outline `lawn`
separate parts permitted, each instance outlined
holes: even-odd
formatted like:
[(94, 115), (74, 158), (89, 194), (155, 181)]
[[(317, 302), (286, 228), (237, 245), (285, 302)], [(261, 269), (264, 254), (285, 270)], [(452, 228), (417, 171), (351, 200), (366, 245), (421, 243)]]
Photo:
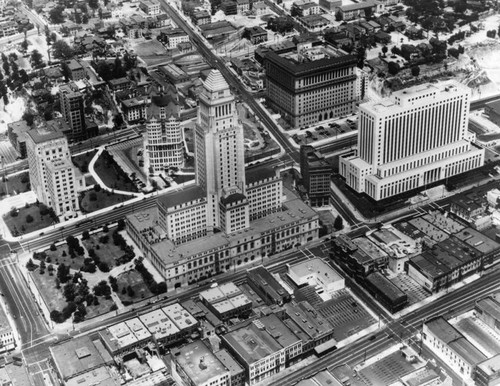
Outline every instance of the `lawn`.
[(99, 157), (95, 163), (94, 168), (95, 171), (99, 176), (105, 185), (110, 188), (125, 191), (137, 192), (137, 188), (134, 183), (130, 180), (129, 176), (123, 171), (110, 154), (105, 150)]
[[(121, 274), (117, 277), (118, 289), (116, 293), (121, 300), (124, 305), (128, 305), (141, 300), (146, 299), (154, 295), (148, 288), (144, 282), (142, 277), (140, 273), (134, 269), (130, 270)], [(130, 285), (134, 293), (132, 297), (126, 292), (124, 294), (122, 291), (127, 289)]]
[(30, 189), (30, 184), (28, 171), (24, 173), (22, 173), (12, 176), (7, 176), (7, 181), (4, 181), (2, 177), (0, 184), (0, 196), (6, 195), (7, 190), (9, 194), (16, 194), (29, 191)]
[(83, 173), (89, 172), (88, 171), (88, 166), (90, 162), (94, 156), (97, 152), (97, 150), (90, 150), (85, 153), (80, 154), (73, 157), (72, 156), (72, 161), (75, 166)]
[(111, 308), (115, 304), (112, 298), (108, 299), (107, 299), (103, 296), (99, 296), (98, 298), (99, 304), (97, 305), (86, 306), (87, 314), (85, 318), (85, 319), (89, 320), (88, 319), (110, 312)]
[[(125, 252), (121, 250), (119, 246), (114, 245), (112, 237), (111, 232), (106, 233), (102, 232), (98, 232), (98, 233), (91, 235), (89, 239), (83, 240), (82, 241), (83, 246), (88, 250), (92, 248), (94, 249), (97, 256), (99, 256), (101, 262), (107, 263), (110, 269), (116, 266), (115, 258), (116, 260), (125, 254)], [(108, 235), (110, 240), (105, 244), (99, 242), (99, 238), (104, 235)]]
[[(73, 259), (68, 253), (68, 248), (66, 243), (62, 245), (58, 246), (56, 251), (52, 251), (48, 249), (44, 251), (47, 256), (46, 260), (47, 264), (53, 264), (58, 265), (63, 263), (68, 266), (72, 269), (77, 271), (83, 267), (83, 261), (86, 255), (82, 256), (77, 256)], [(62, 256), (65, 251), (66, 256)]]
[[(101, 190), (98, 193), (93, 190), (89, 190), (91, 191), (82, 192), (80, 196), (80, 208), (83, 212), (88, 213), (96, 211), (100, 209), (115, 205), (120, 204), (133, 197), (110, 192)], [(91, 200), (94, 195), (95, 193), (95, 200)]]
[(87, 186), (91, 186), (96, 184), (96, 182), (92, 175), (88, 175), (86, 176), (85, 177), (85, 185)]
[(62, 310), (67, 304), (67, 303), (60, 289), (57, 289), (55, 283), (56, 275), (50, 276), (47, 270), (45, 272), (42, 276), (39, 272), (39, 269), (37, 269), (30, 274), (37, 288), (49, 310), (49, 311), (56, 310)]
[[(54, 220), (49, 213), (42, 215), (40, 213), (40, 209), (46, 207), (41, 204), (38, 206), (34, 204), (28, 207), (24, 207), (17, 210), (17, 215), (13, 217), (12, 215), (14, 212), (7, 213), (3, 218), (12, 235), (15, 236), (28, 233), (42, 229), (52, 225)], [(32, 221), (27, 223), (27, 216), (31, 216)]]

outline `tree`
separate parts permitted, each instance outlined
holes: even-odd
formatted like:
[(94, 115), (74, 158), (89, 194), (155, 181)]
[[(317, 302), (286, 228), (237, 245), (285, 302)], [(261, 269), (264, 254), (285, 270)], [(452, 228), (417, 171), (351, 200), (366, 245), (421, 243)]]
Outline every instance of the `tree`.
[(125, 225), (125, 220), (123, 219), (119, 219), (117, 225), (117, 231), (121, 231), (125, 229), (126, 223)]
[(335, 230), (339, 231), (343, 229), (344, 228), (342, 216), (338, 215), (335, 220), (333, 225)]
[(76, 287), (74, 283), (70, 282), (69, 282), (65, 284), (63, 288), (63, 294), (67, 302), (71, 302), (74, 301), (76, 294)]
[(56, 323), (63, 323), (64, 321), (64, 320), (63, 316), (61, 312), (57, 310), (52, 310), (50, 314), (50, 319)]
[(20, 79), (23, 84), (25, 84), (29, 81), (29, 77), (25, 70), (26, 69), (20, 69), (19, 73)]
[(26, 38), (25, 38), (21, 44), (21, 49), (22, 47), (23, 51), (27, 51), (29, 44)]
[(99, 184), (95, 184), (93, 188), (94, 191), (96, 192), (100, 192), (101, 190), (101, 186)]
[(417, 64), (415, 67), (414, 65), (411, 69), (412, 76), (417, 77), (419, 76), (420, 72), (420, 68)]
[(102, 60), (97, 63), (96, 67), (96, 71), (101, 78), (105, 81), (109, 81), (109, 80), (113, 79), (113, 74), (112, 70), (110, 66), (106, 61)]
[(57, 271), (57, 278), (59, 281), (59, 282), (64, 284), (65, 283), (71, 278), (70, 273), (70, 268), (63, 263), (59, 265)]
[(28, 214), (26, 217), (26, 223), (30, 223), (34, 221), (32, 220), (34, 220), (32, 216)]
[(50, 250), (52, 251), (56, 251), (57, 249), (56, 245), (54, 244), (56, 243), (54, 243), (50, 245)]
[(59, 59), (68, 60), (74, 57), (74, 51), (64, 40), (61, 40), (57, 41), (52, 45), (53, 53), (54, 58)]
[(82, 240), (86, 240), (90, 238), (89, 230), (88, 232), (87, 230), (83, 232), (82, 235)]
[(32, 126), (34, 121), (34, 114), (28, 110), (23, 114), (22, 119), (26, 121), (26, 123), (28, 126)]
[(386, 57), (386, 55), (388, 51), (388, 48), (385, 44), (382, 48), (382, 52), (384, 57)]
[(44, 67), (44, 65), (43, 58), (41, 54), (38, 50), (34, 49), (31, 54), (31, 61), (34, 68), (36, 69)]
[(39, 272), (40, 274), (44, 274), (46, 267), (46, 263), (42, 260), (40, 263), (40, 267), (39, 265), (40, 270)]
[(30, 258), (26, 265), (26, 268), (30, 271), (32, 271), (36, 269), (37, 267), (36, 263), (35, 265), (32, 259)]
[(125, 76), (126, 74), (126, 72), (124, 68), (123, 67), (121, 59), (117, 56), (115, 59), (113, 71), (113, 74), (114, 78), (120, 78)]
[(70, 79), (71, 75), (71, 71), (67, 62), (65, 61), (64, 60), (61, 64), (61, 71), (64, 77), (66, 82), (68, 82)]
[(58, 5), (50, 10), (49, 15), (49, 20), (50, 20), (52, 24), (61, 24), (65, 21), (63, 13), (64, 9), (64, 6), (60, 5)]
[(134, 297), (135, 293), (132, 287), (129, 285), (127, 288), (127, 293), (129, 297)]
[(9, 61), (5, 60), (7, 61), (3, 61), (2, 67), (3, 67), (4, 72), (8, 77), (10, 74), (10, 65)]
[(104, 262), (100, 262), (98, 265), (99, 270), (102, 272), (109, 272), (110, 270), (110, 268), (108, 264)]
[(398, 74), (400, 70), (400, 66), (398, 63), (394, 62), (390, 61), (392, 62), (389, 62), (388, 67), (389, 74), (394, 75)]
[(117, 113), (114, 118), (114, 129), (116, 130), (121, 128), (124, 123), (124, 121), (123, 117), (121, 113)]

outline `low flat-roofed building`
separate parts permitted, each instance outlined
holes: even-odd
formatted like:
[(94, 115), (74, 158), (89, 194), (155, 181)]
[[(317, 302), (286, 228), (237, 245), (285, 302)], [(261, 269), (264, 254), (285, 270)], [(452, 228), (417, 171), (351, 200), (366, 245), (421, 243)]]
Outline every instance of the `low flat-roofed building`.
[(146, 314), (140, 315), (139, 318), (158, 343), (163, 343), (167, 345), (171, 344), (178, 341), (182, 339), (179, 329), (161, 309), (157, 309)]
[[(304, 354), (312, 350), (316, 347), (332, 339), (333, 339), (333, 326), (306, 301), (295, 303), (289, 303), (284, 306), (285, 310), (284, 321), (286, 325), (290, 328), (293, 333), (302, 339), (302, 350)], [(288, 322), (292, 320), (292, 324)]]
[(486, 324), (491, 328), (498, 333), (500, 333), (500, 303), (498, 297), (490, 296), (476, 301), (475, 306), (475, 310), (478, 317)]
[(472, 378), (475, 367), (480, 363), (486, 360), (486, 356), (471, 343), (454, 327), (442, 317), (437, 317), (424, 323), (422, 332), (423, 342), (427, 347), (437, 355), (458, 374), (461, 374), (468, 378)]
[(406, 294), (382, 274), (378, 272), (374, 272), (368, 276), (365, 281), (367, 290), (388, 310), (393, 313), (402, 310), (408, 303), (408, 298)]
[(276, 314), (270, 314), (270, 315), (262, 317), (256, 320), (255, 323), (259, 328), (264, 328), (285, 350), (285, 362), (287, 366), (291, 363), (297, 361), (302, 354), (302, 340), (298, 337), (280, 320)]
[[(498, 253), (496, 247), (497, 243), (476, 231), (471, 228), (466, 228), (469, 230), (463, 230), (455, 235), (433, 245), (431, 249), (427, 249), (419, 255), (409, 259), (407, 266), (408, 274), (411, 277), (427, 290), (432, 293), (448, 287), (481, 270), (483, 265), (491, 263), (496, 257)], [(489, 251), (488, 257), (485, 260), (485, 254), (480, 250)]]
[(174, 375), (179, 377), (184, 381), (186, 385), (193, 386), (230, 386), (230, 372), (202, 341), (196, 341), (179, 348), (172, 349), (172, 371)]
[(264, 329), (258, 327), (253, 321), (250, 324), (230, 332), (222, 336), (222, 345), (245, 367), (247, 382), (251, 385), (260, 382), (266, 378), (281, 371), (285, 368), (285, 349)]
[(265, 267), (260, 266), (247, 271), (247, 277), (248, 283), (262, 298), (268, 304), (275, 304), (282, 305), (291, 300), (291, 296), (288, 292), (276, 279)]
[(221, 320), (225, 321), (235, 317), (247, 317), (250, 315), (252, 308), (252, 303), (242, 291), (233, 283), (226, 283), (214, 288), (210, 288), (200, 293), (200, 298), (209, 309)]
[(226, 349), (222, 349), (213, 353), (221, 362), (224, 366), (230, 373), (230, 381), (231, 379), (230, 386), (244, 386), (245, 382), (245, 371), (243, 367), (236, 361)]
[(433, 365), (430, 361), (426, 365), (411, 372), (412, 373), (407, 374), (400, 378), (400, 380), (389, 386), (450, 386), (453, 384), (453, 380), (448, 375), (445, 371), (438, 366)]
[(343, 277), (339, 275), (337, 271), (330, 265), (319, 258), (315, 258), (292, 265), (287, 264), (288, 268), (288, 275), (296, 285), (300, 287), (306, 285), (314, 286), (318, 294), (325, 293), (329, 295), (345, 287), (345, 281)]
[(89, 335), (85, 335), (78, 338), (74, 338), (53, 346), (49, 348), (52, 360), (59, 375), (64, 382), (95, 369), (112, 364), (113, 360), (102, 344), (99, 340), (92, 341)]
[(106, 348), (112, 356), (122, 356), (146, 345), (151, 339), (152, 335), (146, 328), (138, 318), (133, 318), (126, 321), (110, 326), (103, 330), (99, 331), (99, 336)]
[(500, 354), (498, 354), (478, 364), (477, 365), (474, 372), (473, 378), (477, 386), (492, 386), (500, 384)]
[(93, 386), (97, 385), (102, 386), (118, 386), (122, 383), (118, 376), (111, 372), (109, 368), (103, 366), (86, 372), (68, 380), (63, 384), (66, 386)]
[(163, 312), (168, 316), (177, 327), (180, 331), (190, 335), (196, 332), (198, 327), (198, 321), (185, 309), (178, 303), (175, 303), (168, 306), (162, 308)]
[(484, 260), (484, 264), (489, 264), (493, 262), (497, 259), (500, 252), (500, 244), (487, 236), (479, 232), (475, 229), (470, 228), (466, 228), (455, 234), (454, 235), (457, 239), (464, 242), (474, 250), (483, 255)]
[(246, 318), (251, 314), (252, 310), (252, 303), (245, 294), (240, 294), (233, 297), (211, 304), (206, 305), (212, 309), (216, 316), (220, 319), (224, 321), (228, 320), (232, 318), (239, 317)]

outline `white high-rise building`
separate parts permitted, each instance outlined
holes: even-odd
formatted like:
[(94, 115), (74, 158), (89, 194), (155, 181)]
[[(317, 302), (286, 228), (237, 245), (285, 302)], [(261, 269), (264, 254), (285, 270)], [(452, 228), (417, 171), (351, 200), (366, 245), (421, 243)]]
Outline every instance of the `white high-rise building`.
[(199, 111), (195, 134), (196, 180), (197, 184), (206, 191), (208, 204), (207, 217), (209, 231), (217, 228), (230, 233), (249, 227), (249, 206), (245, 194), (244, 145), (243, 128), (239, 122), (234, 98), (226, 81), (218, 70), (212, 70), (204, 83), (204, 89), (199, 98)]
[(151, 104), (149, 111), (149, 118), (146, 124), (145, 147), (146, 166), (155, 173), (163, 172), (166, 167), (173, 166), (178, 167), (182, 165), (184, 153), (182, 130), (180, 126), (179, 107), (173, 97), (167, 94), (152, 96)]
[(83, 176), (71, 162), (71, 157), (67, 140), (61, 131), (57, 130), (50, 130), (44, 127), (40, 127), (27, 131), (27, 156), (28, 160), (31, 185), (39, 201), (52, 208), (58, 216), (65, 215), (73, 215), (79, 208), (78, 197), (78, 193), (85, 185)]
[(375, 200), (381, 200), (414, 189), (419, 188), (484, 165), (484, 149), (474, 146), (475, 135), (467, 131), (470, 102), (470, 93), (469, 88), (456, 82), (450, 82), (443, 85), (424, 84), (398, 91), (392, 94), (391, 98), (378, 102), (371, 102), (360, 105), (358, 116), (358, 151), (356, 156), (340, 157), (339, 173), (346, 179), (346, 184), (359, 193), (363, 192)]

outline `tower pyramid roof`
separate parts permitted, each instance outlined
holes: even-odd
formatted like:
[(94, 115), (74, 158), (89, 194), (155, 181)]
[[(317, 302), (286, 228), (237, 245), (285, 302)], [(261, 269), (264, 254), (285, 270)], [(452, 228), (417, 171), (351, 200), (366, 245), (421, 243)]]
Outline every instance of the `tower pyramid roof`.
[(222, 75), (219, 70), (212, 70), (207, 77), (204, 83), (206, 89), (211, 92), (221, 91), (229, 88), (228, 84)]

